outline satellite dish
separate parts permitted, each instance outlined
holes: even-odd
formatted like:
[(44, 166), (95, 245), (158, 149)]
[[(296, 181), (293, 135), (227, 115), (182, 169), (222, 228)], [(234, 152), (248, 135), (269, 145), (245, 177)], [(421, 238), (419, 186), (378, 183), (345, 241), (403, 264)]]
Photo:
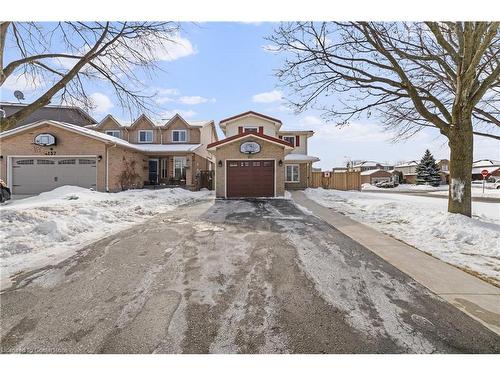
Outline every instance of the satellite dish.
[(14, 95), (17, 100), (18, 98), (18, 101), (25, 100), (25, 98), (23, 92), (22, 92), (18, 90), (16, 90), (15, 92), (14, 90)]

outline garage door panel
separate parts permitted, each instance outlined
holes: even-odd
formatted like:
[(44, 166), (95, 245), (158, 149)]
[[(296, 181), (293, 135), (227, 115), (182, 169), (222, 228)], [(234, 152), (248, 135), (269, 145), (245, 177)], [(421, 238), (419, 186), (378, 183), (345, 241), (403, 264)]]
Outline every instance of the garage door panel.
[(227, 197), (270, 197), (274, 196), (274, 161), (266, 160), (252, 160), (248, 161), (228, 161), (227, 166)]
[(95, 158), (73, 158), (69, 157), (51, 158), (12, 158), (12, 180), (13, 194), (36, 194), (66, 185), (73, 185), (87, 188), (96, 187), (96, 173), (97, 171)]

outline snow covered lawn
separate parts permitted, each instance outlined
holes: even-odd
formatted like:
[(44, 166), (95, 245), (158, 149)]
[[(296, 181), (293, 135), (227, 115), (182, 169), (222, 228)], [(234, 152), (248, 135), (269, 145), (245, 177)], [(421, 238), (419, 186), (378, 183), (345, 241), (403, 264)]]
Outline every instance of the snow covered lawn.
[(377, 191), (381, 190), (385, 191), (408, 192), (427, 192), (444, 191), (448, 191), (448, 185), (442, 185), (435, 187), (428, 185), (405, 184), (401, 184), (393, 188), (380, 188), (374, 185), (367, 183), (362, 184), (362, 191)]
[[(495, 189), (490, 186), (487, 185), (484, 190), (484, 193), (481, 185), (478, 185), (474, 186), (473, 184), (472, 189), (472, 197), (483, 197), (496, 198), (500, 198), (500, 189)], [(448, 191), (439, 191), (435, 193), (432, 194), (446, 195), (447, 196), (448, 195)]]
[[(444, 195), (448, 196), (449, 185), (442, 185), (435, 187), (428, 185), (401, 184), (396, 187), (392, 188), (380, 188), (370, 184), (366, 183), (362, 185), (362, 190), (367, 192), (371, 191), (400, 192), (426, 192), (434, 194)], [(486, 183), (484, 194), (481, 184), (472, 184), (472, 197), (485, 197), (500, 198), (500, 189), (495, 189), (493, 184)]]
[(450, 264), (479, 273), (500, 286), (500, 203), (473, 202), (473, 219), (457, 214), (450, 214), (446, 212), (447, 200), (423, 196), (413, 196), (398, 194), (383, 194), (364, 192), (329, 190), (319, 189), (308, 189), (304, 192), (309, 198), (326, 207), (330, 207), (355, 219), (403, 241)]
[(74, 186), (64, 186), (30, 198), (9, 201), (0, 207), (1, 224), (0, 229), (0, 250), (2, 287), (8, 277), (16, 273), (56, 262), (72, 255), (77, 250), (87, 244), (141, 222), (156, 214), (171, 210), (179, 205), (196, 200), (209, 198), (213, 193), (208, 191), (192, 192), (181, 188), (153, 190), (132, 190), (116, 193), (102, 193)]

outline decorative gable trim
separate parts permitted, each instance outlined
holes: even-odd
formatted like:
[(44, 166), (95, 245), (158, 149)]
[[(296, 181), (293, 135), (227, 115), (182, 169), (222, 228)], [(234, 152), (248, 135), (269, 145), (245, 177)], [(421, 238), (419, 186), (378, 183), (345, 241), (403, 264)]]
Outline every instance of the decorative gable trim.
[(153, 128), (151, 129), (156, 129), (157, 127), (149, 117), (144, 114), (142, 114), (139, 118), (134, 121), (130, 126), (130, 129), (132, 129), (136, 127), (142, 120), (144, 120)]
[(167, 129), (178, 119), (183, 123), (189, 128), (193, 128), (181, 115), (177, 114), (176, 114), (162, 127), (165, 129)]

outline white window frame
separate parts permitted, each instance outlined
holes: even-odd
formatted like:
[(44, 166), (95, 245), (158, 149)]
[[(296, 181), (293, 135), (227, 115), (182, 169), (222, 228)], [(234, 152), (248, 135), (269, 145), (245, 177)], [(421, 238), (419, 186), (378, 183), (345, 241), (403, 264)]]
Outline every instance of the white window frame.
[[(172, 142), (180, 143), (187, 142), (187, 130), (183, 129), (179, 129), (181, 130), (172, 130)], [(179, 133), (178, 140), (174, 140), (174, 135), (176, 132)], [(184, 133), (184, 140), (180, 140), (180, 134), (183, 133)]]
[[(295, 136), (291, 135), (284, 135), (283, 137), (282, 135), (282, 140), (286, 141), (290, 143), (295, 147)], [(290, 139), (292, 140), (291, 142), (288, 140), (286, 139)]]
[[(139, 130), (138, 133), (138, 143), (153, 143), (153, 130)], [(151, 134), (151, 139), (150, 141), (146, 140), (145, 141), (141, 141), (141, 135), (142, 133), (147, 134)]]
[(166, 179), (168, 176), (168, 169), (167, 171), (168, 166), (168, 162), (167, 158), (161, 158), (160, 161), (160, 178), (162, 179)]
[[(253, 132), (258, 133), (259, 131), (259, 127), (257, 126), (244, 126), (243, 128), (243, 132), (245, 133), (249, 132)], [(248, 131), (250, 129), (253, 131)]]
[[(288, 183), (300, 183), (300, 168), (299, 164), (285, 164), (285, 182)], [(288, 168), (292, 166), (292, 180), (289, 180), (288, 175)], [(293, 170), (296, 166), (297, 170), (297, 181), (293, 180), (293, 174), (294, 176)]]
[[(187, 180), (187, 157), (174, 157), (173, 170), (173, 177), (176, 178), (176, 164), (177, 160), (183, 160), (184, 170), (185, 170), (186, 178)], [(181, 174), (182, 176), (182, 173)]]
[[(114, 137), (121, 138), (121, 130), (106, 130), (105, 133), (107, 135), (113, 136)], [(119, 135), (116, 135), (117, 134)]]

